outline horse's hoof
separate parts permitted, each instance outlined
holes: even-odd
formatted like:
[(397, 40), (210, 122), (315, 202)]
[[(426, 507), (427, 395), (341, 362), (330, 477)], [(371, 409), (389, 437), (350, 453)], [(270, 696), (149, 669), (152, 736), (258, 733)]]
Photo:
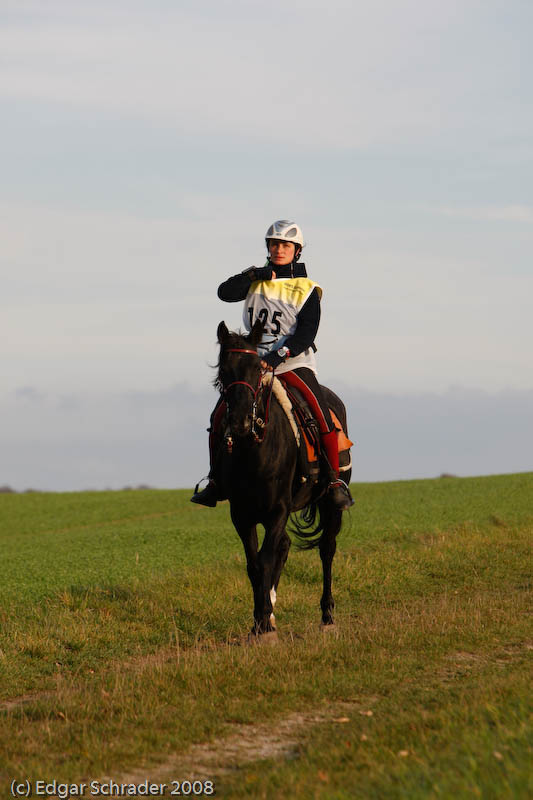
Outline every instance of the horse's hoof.
[(247, 640), (248, 644), (257, 645), (267, 645), (272, 646), (278, 644), (278, 638), (277, 631), (273, 630), (268, 632), (262, 633), (260, 634), (250, 633)]
[(259, 643), (270, 646), (278, 644), (278, 636), (277, 631), (273, 630), (274, 631), (267, 632), (259, 636)]
[(320, 626), (320, 630), (325, 634), (333, 634), (338, 635), (338, 630), (336, 625), (334, 622), (328, 623), (321, 622)]

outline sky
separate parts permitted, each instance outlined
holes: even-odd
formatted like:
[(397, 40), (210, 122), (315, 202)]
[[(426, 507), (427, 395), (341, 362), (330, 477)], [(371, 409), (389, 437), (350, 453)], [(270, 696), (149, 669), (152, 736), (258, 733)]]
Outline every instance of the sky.
[(207, 470), (206, 426), (216, 396), (211, 385), (216, 354), (216, 327), (223, 318), (232, 329), (241, 325), (241, 304), (221, 304), (215, 290), (225, 278), (265, 259), (264, 233), (274, 218), (296, 219), (307, 243), (302, 255), (310, 274), (324, 289), (317, 355), (320, 380), (340, 392), (347, 405), (354, 448), (354, 481), (532, 471), (533, 433), (532, 304), (533, 201), (532, 4), (527, 0), (396, 0), (309, 2), (302, 1), (186, 0), (0, 0), (0, 276), (0, 483), (21, 489), (71, 490), (145, 484), (163, 487), (191, 487)]

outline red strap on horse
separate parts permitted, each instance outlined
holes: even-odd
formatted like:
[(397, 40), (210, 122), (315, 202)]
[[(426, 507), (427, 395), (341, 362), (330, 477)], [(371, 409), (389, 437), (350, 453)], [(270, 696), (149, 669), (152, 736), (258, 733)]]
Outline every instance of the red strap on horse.
[(321, 408), (315, 395), (312, 391), (302, 379), (292, 371), (288, 371), (278, 376), (281, 381), (298, 390), (305, 398), (311, 407), (314, 415), (319, 425), (320, 433), (325, 435), (330, 431)]

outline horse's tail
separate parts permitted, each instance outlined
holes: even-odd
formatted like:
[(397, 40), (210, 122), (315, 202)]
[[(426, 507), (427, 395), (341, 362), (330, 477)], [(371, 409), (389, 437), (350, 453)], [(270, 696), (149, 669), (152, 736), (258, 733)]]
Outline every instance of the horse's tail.
[(326, 520), (323, 519), (324, 513), (324, 508), (320, 509), (317, 501), (310, 503), (299, 512), (291, 514), (291, 520), (290, 531), (297, 536), (297, 546), (299, 549), (308, 550), (319, 546), (321, 538), (325, 528)]

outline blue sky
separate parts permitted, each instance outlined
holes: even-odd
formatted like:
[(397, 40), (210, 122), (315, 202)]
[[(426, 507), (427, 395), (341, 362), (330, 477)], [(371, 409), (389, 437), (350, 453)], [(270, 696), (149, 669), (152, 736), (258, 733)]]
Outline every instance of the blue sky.
[[(517, 409), (516, 398), (533, 396), (531, 297), (533, 293), (533, 126), (531, 37), (533, 5), (517, 0), (330, 2), (228, 2), (69, 1), (4, 0), (0, 12), (0, 121), (2, 132), (0, 215), (2, 292), (0, 298), (0, 410), (9, 421), (9, 459), (1, 465), (0, 482), (66, 489), (130, 482), (126, 443), (138, 436), (138, 418), (115, 445), (114, 473), (107, 474), (101, 461), (88, 454), (87, 430), (120, 427), (120, 398), (152, 397), (142, 414), (147, 421), (178, 383), (188, 389), (176, 395), (179, 417), (190, 420), (185, 432), (169, 425), (176, 445), (195, 432), (200, 443), (212, 395), (210, 365), (216, 358), (215, 329), (223, 317), (232, 328), (240, 324), (240, 307), (218, 302), (215, 288), (222, 279), (264, 259), (263, 233), (274, 218), (295, 217), (308, 241), (303, 255), (312, 276), (324, 287), (323, 318), (318, 340), (320, 378), (353, 398), (362, 394), (413, 401), (402, 422), (416, 434), (422, 396), (440, 406), (453, 392), (453, 419), (461, 418), (457, 392), (464, 392), (466, 415), (472, 391), (490, 400), (491, 430)], [(439, 468), (417, 454), (390, 472), (394, 454), (379, 440), (379, 425), (359, 459), (359, 479), (420, 476)], [(443, 469), (470, 472), (527, 469), (531, 438), (517, 439), (516, 468), (507, 449), (475, 462), (454, 451)], [(185, 461), (158, 470), (158, 451), (147, 427), (138, 451), (153, 450), (153, 472), (138, 479), (163, 485), (191, 485), (197, 477)], [(49, 420), (39, 469), (21, 451), (35, 452), (39, 435), (28, 422), (41, 414)], [(355, 439), (372, 426), (356, 401)], [(521, 429), (532, 429), (527, 403), (520, 403)], [(67, 412), (84, 408), (76, 424)]]

